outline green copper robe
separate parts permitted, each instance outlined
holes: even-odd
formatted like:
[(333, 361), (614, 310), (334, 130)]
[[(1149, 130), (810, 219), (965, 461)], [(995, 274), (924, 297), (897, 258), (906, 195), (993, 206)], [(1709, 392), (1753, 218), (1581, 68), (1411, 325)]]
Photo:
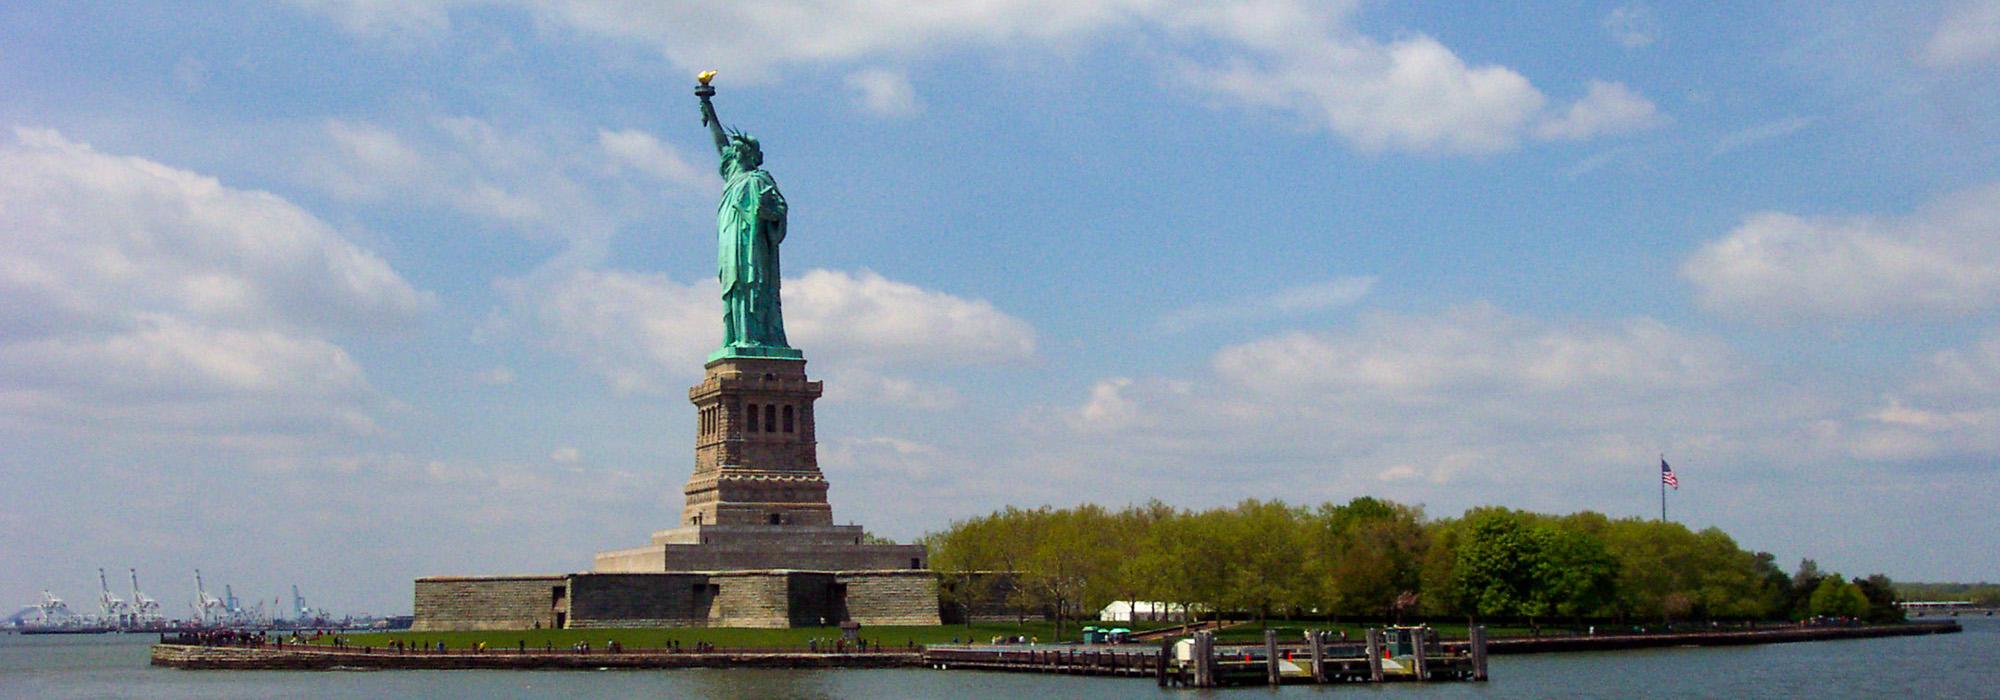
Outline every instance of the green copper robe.
[(737, 144), (726, 148), (720, 170), (726, 184), (718, 209), (718, 273), (725, 310), (725, 333), (721, 355), (784, 356), (794, 354), (757, 352), (752, 348), (788, 348), (781, 315), (779, 247), (786, 234), (786, 204), (771, 175), (763, 169), (746, 169), (736, 156)]

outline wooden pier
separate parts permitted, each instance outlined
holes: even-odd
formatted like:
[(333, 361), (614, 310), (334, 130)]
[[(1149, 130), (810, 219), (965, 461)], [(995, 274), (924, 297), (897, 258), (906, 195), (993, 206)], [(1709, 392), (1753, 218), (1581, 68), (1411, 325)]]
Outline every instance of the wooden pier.
[(932, 645), (921, 654), (925, 665), (942, 670), (975, 670), (1153, 678), (1160, 686), (1193, 687), (1417, 681), (1486, 681), (1485, 628), (1476, 626), (1469, 641), (1447, 645), (1428, 627), (1370, 629), (1365, 640), (1357, 642), (1338, 639), (1323, 631), (1310, 632), (1299, 642), (1280, 643), (1275, 630), (1267, 630), (1263, 644), (1218, 644), (1213, 632), (1203, 631), (1184, 639), (1151, 644), (1029, 646), (1017, 645)]

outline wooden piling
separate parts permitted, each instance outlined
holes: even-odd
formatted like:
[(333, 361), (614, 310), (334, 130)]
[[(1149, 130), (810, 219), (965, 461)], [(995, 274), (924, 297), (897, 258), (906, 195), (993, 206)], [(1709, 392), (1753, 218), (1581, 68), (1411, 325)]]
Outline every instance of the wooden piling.
[(1382, 682), (1384, 678), (1382, 656), (1382, 630), (1374, 628), (1369, 628), (1366, 634), (1366, 651), (1368, 659), (1368, 665), (1371, 682)]
[(1420, 681), (1429, 681), (1427, 648), (1429, 639), (1425, 629), (1409, 630), (1411, 637), (1413, 653), (1413, 668), (1415, 680)]
[(1328, 682), (1325, 671), (1325, 645), (1327, 632), (1323, 631), (1309, 631), (1307, 635), (1311, 657), (1311, 675), (1314, 683), (1321, 684)]
[(1194, 676), (1194, 686), (1198, 688), (1209, 688), (1215, 686), (1215, 665), (1213, 645), (1213, 632), (1203, 631), (1197, 633), (1194, 638), (1193, 650)]
[(1473, 681), (1488, 681), (1487, 661), (1486, 628), (1482, 625), (1475, 625), (1469, 629), (1469, 648), (1473, 669)]
[(1160, 648), (1155, 667), (1156, 680), (1159, 687), (1166, 687), (1168, 683), (1167, 669), (1174, 642), (1172, 637), (1162, 637)]
[(1275, 686), (1280, 685), (1281, 680), (1280, 675), (1281, 674), (1278, 651), (1277, 630), (1266, 628), (1265, 633), (1266, 673), (1267, 685)]

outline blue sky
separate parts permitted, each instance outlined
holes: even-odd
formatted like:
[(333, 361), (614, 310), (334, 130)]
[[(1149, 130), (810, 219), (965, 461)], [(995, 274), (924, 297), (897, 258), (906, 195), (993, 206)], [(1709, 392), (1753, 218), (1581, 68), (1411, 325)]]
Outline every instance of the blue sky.
[(1651, 515), (1661, 452), (1681, 471), (1674, 519), (1727, 530), (1746, 546), (1843, 572), (1920, 580), (1996, 578), (2000, 367), (2000, 2), (1775, 3), (1733, 7), (1638, 2), (1499, 4), (1262, 1), (1218, 7), (1134, 0), (765, 3), (406, 2), (327, 0), (284, 3), (10, 3), (0, 15), (0, 488), (0, 596), (27, 603), (43, 588), (84, 601), (92, 569), (133, 567), (175, 606), (194, 568), (264, 598), (295, 582), (336, 610), (406, 611), (416, 575), (583, 570), (593, 550), (636, 545), (678, 513), (695, 423), (683, 392), (719, 336), (713, 254), (714, 162), (690, 92), (695, 71), (716, 68), (722, 119), (759, 136), (792, 209), (785, 290), (791, 337), (827, 384), (819, 435), (837, 517), (903, 539), (1006, 505), (1164, 502), (1201, 508), (1253, 497), (1307, 503), (1376, 494), (1450, 517), (1473, 505)]

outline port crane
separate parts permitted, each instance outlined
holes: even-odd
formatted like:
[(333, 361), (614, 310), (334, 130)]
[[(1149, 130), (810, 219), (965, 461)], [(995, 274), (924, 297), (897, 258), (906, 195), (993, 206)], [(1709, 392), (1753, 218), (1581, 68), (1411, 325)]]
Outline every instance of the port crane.
[(116, 623), (128, 612), (128, 604), (109, 590), (108, 583), (104, 569), (99, 567), (99, 573), (101, 592), (98, 600), (103, 616), (107, 622)]
[(148, 596), (141, 591), (137, 578), (135, 568), (129, 568), (131, 578), (132, 590), (131, 610), (135, 622), (142, 625), (161, 621), (163, 617), (160, 611), (160, 605), (158, 601)]
[(206, 592), (201, 573), (199, 569), (194, 569), (197, 586), (197, 596), (191, 603), (199, 623), (208, 624), (219, 619), (224, 603)]
[(73, 615), (63, 600), (44, 589), (42, 593), (42, 602), (37, 606), (41, 615), (41, 621), (45, 624), (56, 624), (68, 621)]

